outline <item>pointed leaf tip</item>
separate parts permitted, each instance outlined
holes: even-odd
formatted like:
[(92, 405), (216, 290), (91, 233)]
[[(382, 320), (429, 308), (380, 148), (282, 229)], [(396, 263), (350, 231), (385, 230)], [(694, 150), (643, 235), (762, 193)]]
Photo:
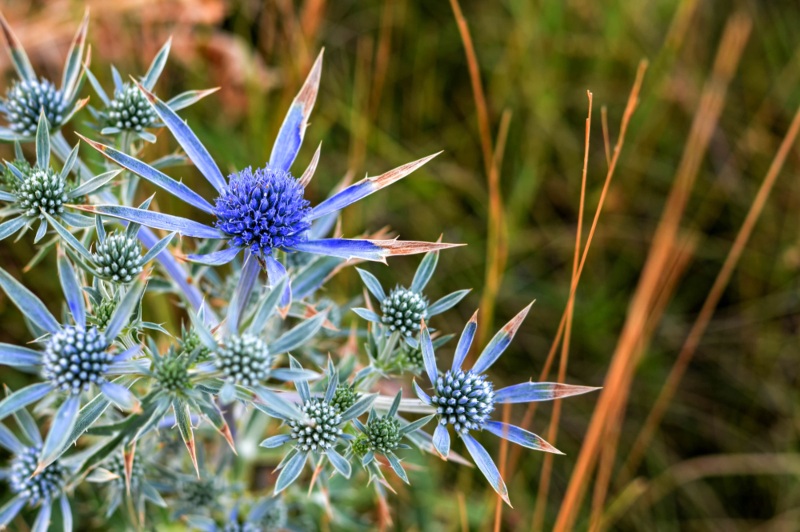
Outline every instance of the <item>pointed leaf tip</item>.
[(508, 334), (514, 336), (529, 312), (532, 306), (536, 302), (534, 300), (522, 310), (504, 326), (502, 330)]

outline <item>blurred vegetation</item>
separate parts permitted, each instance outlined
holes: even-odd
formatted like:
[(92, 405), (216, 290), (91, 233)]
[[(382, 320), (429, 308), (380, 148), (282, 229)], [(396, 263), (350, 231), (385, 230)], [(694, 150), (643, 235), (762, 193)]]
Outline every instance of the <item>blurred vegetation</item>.
[[(587, 89), (594, 95), (584, 231), (587, 235), (608, 168), (600, 111), (605, 106), (612, 148), (640, 59), (648, 59), (649, 66), (576, 295), (567, 381), (602, 386), (683, 153), (696, 149), (688, 139), (727, 24), (734, 16), (746, 41), (701, 160), (679, 233), (695, 243), (639, 360), (619, 419), (619, 441), (601, 459), (611, 472), (608, 493), (593, 504), (592, 475), (574, 527), (586, 530), (598, 515), (613, 516), (612, 530), (795, 530), (800, 519), (798, 354), (800, 239), (800, 159), (793, 149), (678, 390), (633, 476), (623, 466), (751, 204), (800, 100), (800, 8), (793, 2), (709, 0), (587, 1), (513, 0), (461, 2), (474, 41), (494, 145), (507, 116), (507, 140), (498, 166), (509, 253), (489, 332), (536, 298), (532, 313), (495, 371), (499, 381), (539, 376), (568, 300), (581, 186)], [(221, 87), (221, 91), (182, 113), (224, 169), (263, 164), (286, 109), (320, 47), (326, 48), (321, 90), (299, 159), (301, 167), (322, 141), (322, 159), (308, 193), (316, 203), (345, 176), (374, 175), (440, 149), (445, 153), (401, 183), (346, 210), (342, 220), (346, 235), (388, 226), (406, 239), (464, 242), (470, 245), (443, 253), (431, 297), (469, 286), (475, 289), (464, 303), (438, 320), (440, 330), (458, 332), (480, 302), (487, 264), (489, 197), (477, 112), (464, 47), (450, 2), (285, 0), (142, 0), (88, 3), (92, 10), (90, 32), (95, 74), (110, 86), (109, 62), (124, 74), (141, 74), (165, 38), (174, 36), (173, 55), (156, 92), (165, 97), (190, 88)], [(395, 528), (407, 530), (491, 529), (496, 513), (494, 495), (474, 471), (430, 459), (391, 500)], [(597, 402), (597, 394), (564, 402), (557, 445), (567, 456), (554, 458), (545, 514), (533, 520), (545, 456), (526, 452), (506, 476), (515, 509), (502, 509), (502, 529), (553, 528)], [(66, 0), (22, 2), (7, 0), (0, 4), (37, 67), (55, 78), (84, 3)], [(409, 282), (418, 260), (411, 256), (368, 268), (386, 283)], [(28, 238), (17, 244), (0, 246), (2, 265), (17, 274), (32, 254)], [(3, 341), (27, 341), (14, 307), (0, 299)], [(356, 273), (347, 270), (327, 288), (342, 301), (361, 291)], [(46, 263), (23, 276), (42, 297), (59, 294), (54, 276), (40, 277)], [(180, 318), (168, 301), (150, 301), (157, 319), (177, 326)], [(211, 191), (192, 167), (175, 172), (206, 195)], [(552, 406), (537, 412), (530, 429), (546, 436)], [(174, 150), (175, 141), (162, 131), (149, 157)], [(156, 198), (163, 211), (177, 213), (183, 206), (160, 192)], [(2, 381), (17, 388), (24, 376), (3, 370)], [(709, 456), (720, 463), (691, 462)], [(518, 422), (525, 408), (510, 413)], [(499, 447), (486, 439), (494, 457)], [(365, 499), (363, 512), (375, 511)], [(12, 75), (6, 56), (3, 71)]]

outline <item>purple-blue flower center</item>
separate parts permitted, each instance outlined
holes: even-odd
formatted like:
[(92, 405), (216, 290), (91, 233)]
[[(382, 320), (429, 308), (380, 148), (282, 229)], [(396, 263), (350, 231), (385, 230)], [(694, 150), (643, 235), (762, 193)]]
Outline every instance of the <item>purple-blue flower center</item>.
[(304, 198), (304, 187), (288, 172), (267, 167), (254, 171), (250, 167), (229, 176), (228, 188), (217, 198), (214, 213), (217, 218), (214, 226), (230, 236), (232, 246), (238, 247), (248, 246), (254, 254), (267, 255), (274, 249), (290, 248), (305, 239), (305, 233), (310, 227), (309, 214), (311, 209), (309, 201)]
[(457, 432), (465, 432), (481, 429), (494, 409), (495, 397), (493, 383), (487, 380), (485, 375), (461, 370), (447, 370), (445, 374), (439, 376), (435, 384), (436, 395), (432, 396), (432, 404), (436, 406), (440, 425), (452, 424)]

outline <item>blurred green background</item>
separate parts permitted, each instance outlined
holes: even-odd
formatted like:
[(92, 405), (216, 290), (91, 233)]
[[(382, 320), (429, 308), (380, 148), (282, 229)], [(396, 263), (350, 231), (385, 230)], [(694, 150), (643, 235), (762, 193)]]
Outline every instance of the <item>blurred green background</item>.
[[(800, 159), (793, 149), (686, 373), (638, 467), (629, 475), (623, 466), (755, 196), (800, 100), (800, 6), (796, 2), (731, 0), (563, 1), (537, 0), (463, 1), (461, 6), (473, 40), (485, 96), (492, 141), (508, 135), (498, 169), (509, 252), (488, 332), (495, 330), (534, 298), (537, 303), (495, 372), (498, 381), (513, 383), (541, 372), (568, 300), (580, 196), (588, 89), (594, 96), (584, 231), (584, 240), (608, 170), (600, 108), (606, 106), (612, 147), (641, 58), (650, 63), (576, 295), (567, 382), (600, 386), (605, 382), (658, 223), (684, 153), (697, 147), (688, 139), (717, 55), (732, 54), (720, 46), (727, 23), (747, 42), (732, 71), (725, 96), (701, 159), (680, 232), (695, 244), (637, 363), (619, 422), (619, 444), (599, 447), (610, 476), (607, 495), (598, 497), (592, 474), (574, 528), (603, 525), (618, 530), (798, 530), (800, 521), (799, 374)], [(487, 271), (489, 195), (476, 107), (463, 43), (450, 2), (323, 0), (290, 1), (134, 0), (90, 3), (93, 71), (110, 87), (109, 62), (126, 74), (142, 74), (165, 38), (174, 35), (173, 54), (156, 92), (165, 98), (183, 90), (219, 86), (222, 90), (182, 113), (225, 171), (264, 163), (287, 107), (319, 49), (326, 48), (321, 89), (298, 163), (302, 168), (322, 141), (322, 157), (308, 195), (315, 204), (348, 173), (357, 180), (442, 149), (444, 153), (402, 182), (343, 212), (345, 235), (388, 226), (406, 239), (463, 242), (469, 245), (443, 253), (430, 295), (434, 298), (465, 286), (475, 290), (461, 305), (438, 320), (438, 329), (456, 333), (479, 305)], [(397, 530), (483, 530), (495, 524), (495, 500), (480, 478), (455, 464), (412, 458), (426, 467), (412, 474), (412, 486), (389, 498)], [(544, 455), (526, 451), (506, 477), (515, 508), (502, 510), (501, 529), (553, 528), (599, 397), (595, 393), (563, 403), (557, 445), (567, 455), (555, 457), (546, 498), (541, 486)], [(85, 2), (5, 0), (0, 5), (38, 69), (56, 79)], [(17, 244), (0, 246), (1, 265), (32, 284), (42, 298), (59, 294), (55, 276), (41, 276), (46, 264), (24, 275), (19, 271), (33, 253), (29, 237)], [(368, 268), (386, 283), (409, 282), (419, 259), (408, 256)], [(0, 301), (2, 341), (28, 341), (15, 310), (4, 297)], [(327, 287), (342, 302), (362, 290), (354, 271), (346, 271)], [(211, 191), (192, 167), (172, 171), (208, 197)], [(553, 405), (537, 410), (530, 430), (546, 436)], [(153, 302), (154, 321), (181, 323), (167, 302)], [(163, 132), (145, 155), (154, 158), (175, 148), (175, 141)], [(164, 212), (178, 213), (183, 206), (161, 192), (156, 199)], [(2, 369), (2, 380), (16, 389), (25, 377)], [(495, 439), (485, 438), (492, 456), (499, 456)], [(519, 422), (526, 410), (514, 408), (510, 419)], [(11, 77), (10, 61), (3, 55), (3, 70)], [(714, 456), (713, 465), (690, 460)]]

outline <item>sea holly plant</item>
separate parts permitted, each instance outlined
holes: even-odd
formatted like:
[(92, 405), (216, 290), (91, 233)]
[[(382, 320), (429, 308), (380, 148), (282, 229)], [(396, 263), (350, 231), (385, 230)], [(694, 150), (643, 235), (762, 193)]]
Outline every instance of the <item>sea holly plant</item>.
[[(321, 53), (289, 109), (266, 162), (240, 167), (226, 177), (197, 136), (176, 112), (214, 92), (190, 90), (164, 102), (153, 94), (157, 81), (165, 76), (171, 43), (167, 40), (141, 78), (127, 80), (112, 66), (113, 92), (106, 92), (88, 68), (85, 19), (69, 52), (60, 89), (36, 76), (21, 46), (3, 18), (0, 22), (19, 80), (7, 93), (0, 110), (10, 125), (0, 129), (0, 139), (15, 141), (14, 161), (6, 162), (0, 187), (0, 242), (37, 224), (34, 258), (25, 269), (28, 285), (48, 278), (48, 252), (55, 249), (52, 276), (59, 278), (64, 301), (43, 301), (15, 277), (0, 268), (0, 295), (20, 310), (32, 341), (24, 346), (0, 342), (0, 365), (29, 374), (30, 383), (0, 399), (0, 423), (15, 417), (17, 431), (0, 424), (0, 445), (13, 455), (3, 474), (13, 497), (0, 508), (0, 527), (27, 517), (26, 505), (37, 510), (33, 529), (43, 531), (56, 522), (66, 530), (85, 527), (84, 516), (71, 514), (73, 507), (138, 530), (164, 527), (166, 521), (198, 530), (270, 530), (283, 527), (309, 528), (322, 512), (331, 525), (345, 530), (374, 525), (352, 495), (368, 485), (385, 522), (393, 487), (416, 480), (407, 462), (412, 452), (437, 453), (455, 463), (471, 463), (450, 449), (450, 427), (464, 441), (469, 455), (506, 503), (509, 495), (495, 465), (478, 440), (485, 431), (532, 449), (558, 452), (535, 434), (491, 419), (497, 404), (550, 400), (591, 391), (591, 387), (529, 382), (498, 389), (486, 373), (511, 342), (528, 309), (500, 330), (468, 371), (463, 366), (478, 324), (473, 316), (461, 335), (452, 367), (440, 373), (436, 363), (453, 331), (429, 329), (438, 315), (456, 307), (470, 292), (462, 289), (432, 301), (439, 253), (453, 243), (392, 240), (390, 227), (342, 239), (338, 217), (342, 209), (408, 176), (433, 159), (431, 155), (376, 176), (342, 184), (315, 206), (305, 196), (321, 158), (319, 147), (302, 173), (292, 173), (321, 81)], [(362, 308), (357, 292), (343, 296), (334, 288), (335, 274), (356, 263), (425, 253), (410, 284), (386, 290), (374, 274), (359, 268), (367, 300)], [(97, 95), (86, 142), (105, 157), (83, 160), (61, 131), (84, 101), (79, 99), (85, 74)], [(142, 201), (142, 179), (186, 203), (202, 218), (182, 217), (160, 211), (153, 195)], [(203, 197), (193, 184), (166, 175), (167, 169), (189, 160), (212, 186), (214, 197)], [(152, 161), (144, 147), (158, 127), (166, 127), (183, 150)], [(432, 383), (430, 395), (414, 382), (418, 398), (412, 395), (403, 374), (425, 372)], [(104, 486), (105, 504), (88, 491), (86, 483)], [(35, 151), (35, 164), (23, 156)]]
[(409, 287), (398, 285), (387, 294), (377, 278), (368, 271), (356, 268), (366, 288), (377, 301), (380, 307), (380, 314), (367, 308), (353, 308), (354, 312), (366, 320), (379, 325), (386, 335), (397, 333), (412, 348), (419, 347), (417, 338), (421, 322), (450, 309), (459, 303), (471, 290), (466, 289), (453, 292), (430, 304), (423, 291), (435, 272), (439, 256), (438, 250), (426, 254), (420, 264)]
[[(281, 434), (265, 439), (260, 446), (267, 448), (274, 448), (290, 443), (293, 447), (284, 457), (278, 468), (280, 472), (275, 487), (275, 494), (279, 493), (296, 481), (308, 460), (315, 457), (326, 458), (338, 473), (347, 478), (351, 476), (352, 468), (348, 460), (341, 455), (336, 448), (344, 442), (351, 440), (353, 435), (344, 432), (343, 425), (353, 420), (365, 412), (375, 400), (375, 395), (365, 395), (343, 411), (334, 402), (339, 381), (337, 371), (329, 364), (327, 376), (328, 382), (324, 395), (312, 394), (307, 381), (302, 379), (294, 380), (300, 402), (290, 402), (271, 391), (262, 391), (261, 397), (264, 403), (255, 405), (258, 409), (270, 416), (280, 420), (291, 430), (288, 434)], [(291, 357), (291, 364), (294, 369), (301, 370), (300, 363)]]
[[(104, 107), (98, 109), (89, 104), (88, 108), (95, 121), (90, 125), (104, 136), (111, 137), (126, 133), (145, 141), (152, 143), (156, 141), (156, 136), (149, 129), (163, 127), (156, 112), (134, 82), (125, 80), (116, 68), (112, 65), (111, 70), (114, 85), (113, 92), (109, 95), (88, 67), (85, 74)], [(172, 41), (170, 37), (153, 59), (145, 75), (138, 81), (145, 90), (152, 91), (162, 74), (169, 56)], [(196, 103), (217, 89), (186, 91), (170, 99), (166, 104), (172, 111), (178, 111)]]
[(388, 412), (383, 415), (377, 413), (375, 409), (370, 410), (366, 425), (355, 419), (354, 424), (360, 433), (352, 442), (349, 451), (359, 458), (362, 466), (370, 472), (371, 478), (384, 479), (375, 455), (381, 455), (385, 457), (391, 468), (405, 483), (409, 483), (408, 477), (395, 451), (402, 449), (412, 449), (409, 445), (402, 443), (403, 438), (422, 428), (436, 416), (432, 414), (412, 422), (403, 424), (398, 412), (402, 398), (402, 390), (396, 395)]
[(466, 370), (462, 367), (473, 341), (477, 327), (477, 311), (465, 327), (460, 337), (451, 368), (441, 373), (437, 367), (434, 348), (429, 331), (423, 321), (421, 335), (421, 342), (426, 372), (433, 388), (433, 395), (429, 395), (414, 382), (415, 391), (423, 402), (435, 408), (438, 421), (433, 437), (434, 448), (443, 457), (449, 456), (451, 441), (448, 428), (451, 424), (455, 432), (463, 442), (478, 467), (498, 494), (510, 505), (507, 488), (496, 466), (486, 450), (470, 432), (485, 431), (527, 448), (559, 454), (560, 452), (540, 437), (520, 427), (491, 419), (496, 404), (515, 403), (524, 403), (553, 400), (594, 391), (599, 388), (547, 382), (527, 382), (495, 390), (494, 385), (485, 372), (499, 359), (510, 343), (531, 308), (532, 302), (503, 327), (486, 346), (471, 369)]
[(0, 13), (0, 28), (3, 33), (14, 68), (18, 78), (0, 101), (0, 111), (4, 116), (8, 126), (0, 127), (0, 141), (29, 140), (35, 135), (40, 114), (44, 114), (51, 130), (55, 131), (65, 124), (87, 103), (89, 98), (78, 100), (83, 78), (83, 66), (89, 17), (87, 12), (76, 33), (69, 50), (65, 63), (60, 88), (44, 77), (38, 78), (22, 45), (2, 15)]
[(20, 310), (38, 335), (43, 347), (41, 351), (9, 344), (0, 344), (0, 365), (39, 370), (42, 380), (19, 390), (0, 401), (0, 420), (56, 392), (64, 400), (54, 414), (49, 434), (38, 456), (38, 468), (44, 468), (58, 458), (68, 444), (73, 429), (77, 421), (82, 395), (94, 388), (122, 409), (134, 411), (139, 409), (139, 401), (128, 388), (113, 381), (114, 377), (128, 372), (127, 362), (141, 350), (137, 344), (121, 350), (116, 341), (127, 325), (144, 292), (145, 284), (142, 279), (138, 280), (123, 297), (103, 330), (87, 323), (87, 311), (78, 276), (64, 254), (60, 254), (58, 260), (59, 275), (72, 323), (59, 323), (42, 301), (4, 270), (0, 268), (0, 286), (7, 296)]
[(19, 409), (13, 414), (21, 430), (21, 439), (4, 425), (0, 423), (0, 446), (12, 455), (9, 467), (1, 472), (8, 483), (13, 497), (0, 508), (0, 528), (5, 529), (26, 506), (39, 508), (33, 527), (33, 531), (44, 531), (48, 529), (54, 506), (58, 506), (65, 529), (71, 529), (73, 520), (71, 504), (67, 492), (74, 475), (74, 466), (69, 459), (58, 458), (42, 468), (43, 448), (44, 443), (34, 418), (26, 409)]
[[(144, 162), (107, 145), (84, 139), (111, 161), (147, 180), (197, 209), (215, 217), (214, 227), (190, 219), (118, 205), (87, 205), (75, 207), (87, 212), (114, 217), (195, 238), (217, 240), (227, 247), (208, 253), (187, 255), (188, 260), (216, 266), (228, 263), (245, 250), (255, 256), (268, 274), (270, 284), (275, 284), (286, 276), (285, 264), (278, 259), (279, 252), (319, 255), (384, 262), (387, 256), (414, 254), (452, 247), (452, 244), (402, 241), (395, 239), (379, 240), (308, 237), (313, 223), (403, 178), (429, 161), (434, 155), (409, 163), (376, 177), (368, 177), (348, 187), (313, 208), (303, 195), (314, 174), (319, 160), (319, 148), (308, 167), (299, 179), (291, 174), (290, 169), (298, 153), (317, 94), (321, 73), (322, 58), (320, 54), (298, 95), (291, 105), (274, 145), (267, 166), (257, 168), (247, 167), (225, 178), (207, 150), (185, 122), (170, 107), (141, 85), (137, 85), (194, 164), (218, 193), (213, 205), (186, 185)], [(287, 305), (291, 298), (291, 283), (286, 283), (282, 304)]]
[(66, 211), (65, 206), (99, 190), (120, 174), (120, 170), (111, 170), (93, 177), (82, 183), (69, 179), (78, 154), (78, 146), (75, 146), (61, 169), (57, 171), (51, 165), (51, 154), (50, 133), (47, 119), (43, 110), (40, 114), (36, 134), (36, 162), (31, 166), (24, 158), (18, 144), (16, 144), (16, 160), (12, 162), (5, 161), (5, 178), (0, 189), (0, 201), (7, 203), (0, 211), (4, 221), (0, 225), (0, 239), (4, 239), (20, 231), (26, 231), (32, 224), (39, 223), (34, 241), (38, 242), (45, 236), (51, 221), (59, 219), (74, 227), (92, 226), (92, 219), (82, 215)]

